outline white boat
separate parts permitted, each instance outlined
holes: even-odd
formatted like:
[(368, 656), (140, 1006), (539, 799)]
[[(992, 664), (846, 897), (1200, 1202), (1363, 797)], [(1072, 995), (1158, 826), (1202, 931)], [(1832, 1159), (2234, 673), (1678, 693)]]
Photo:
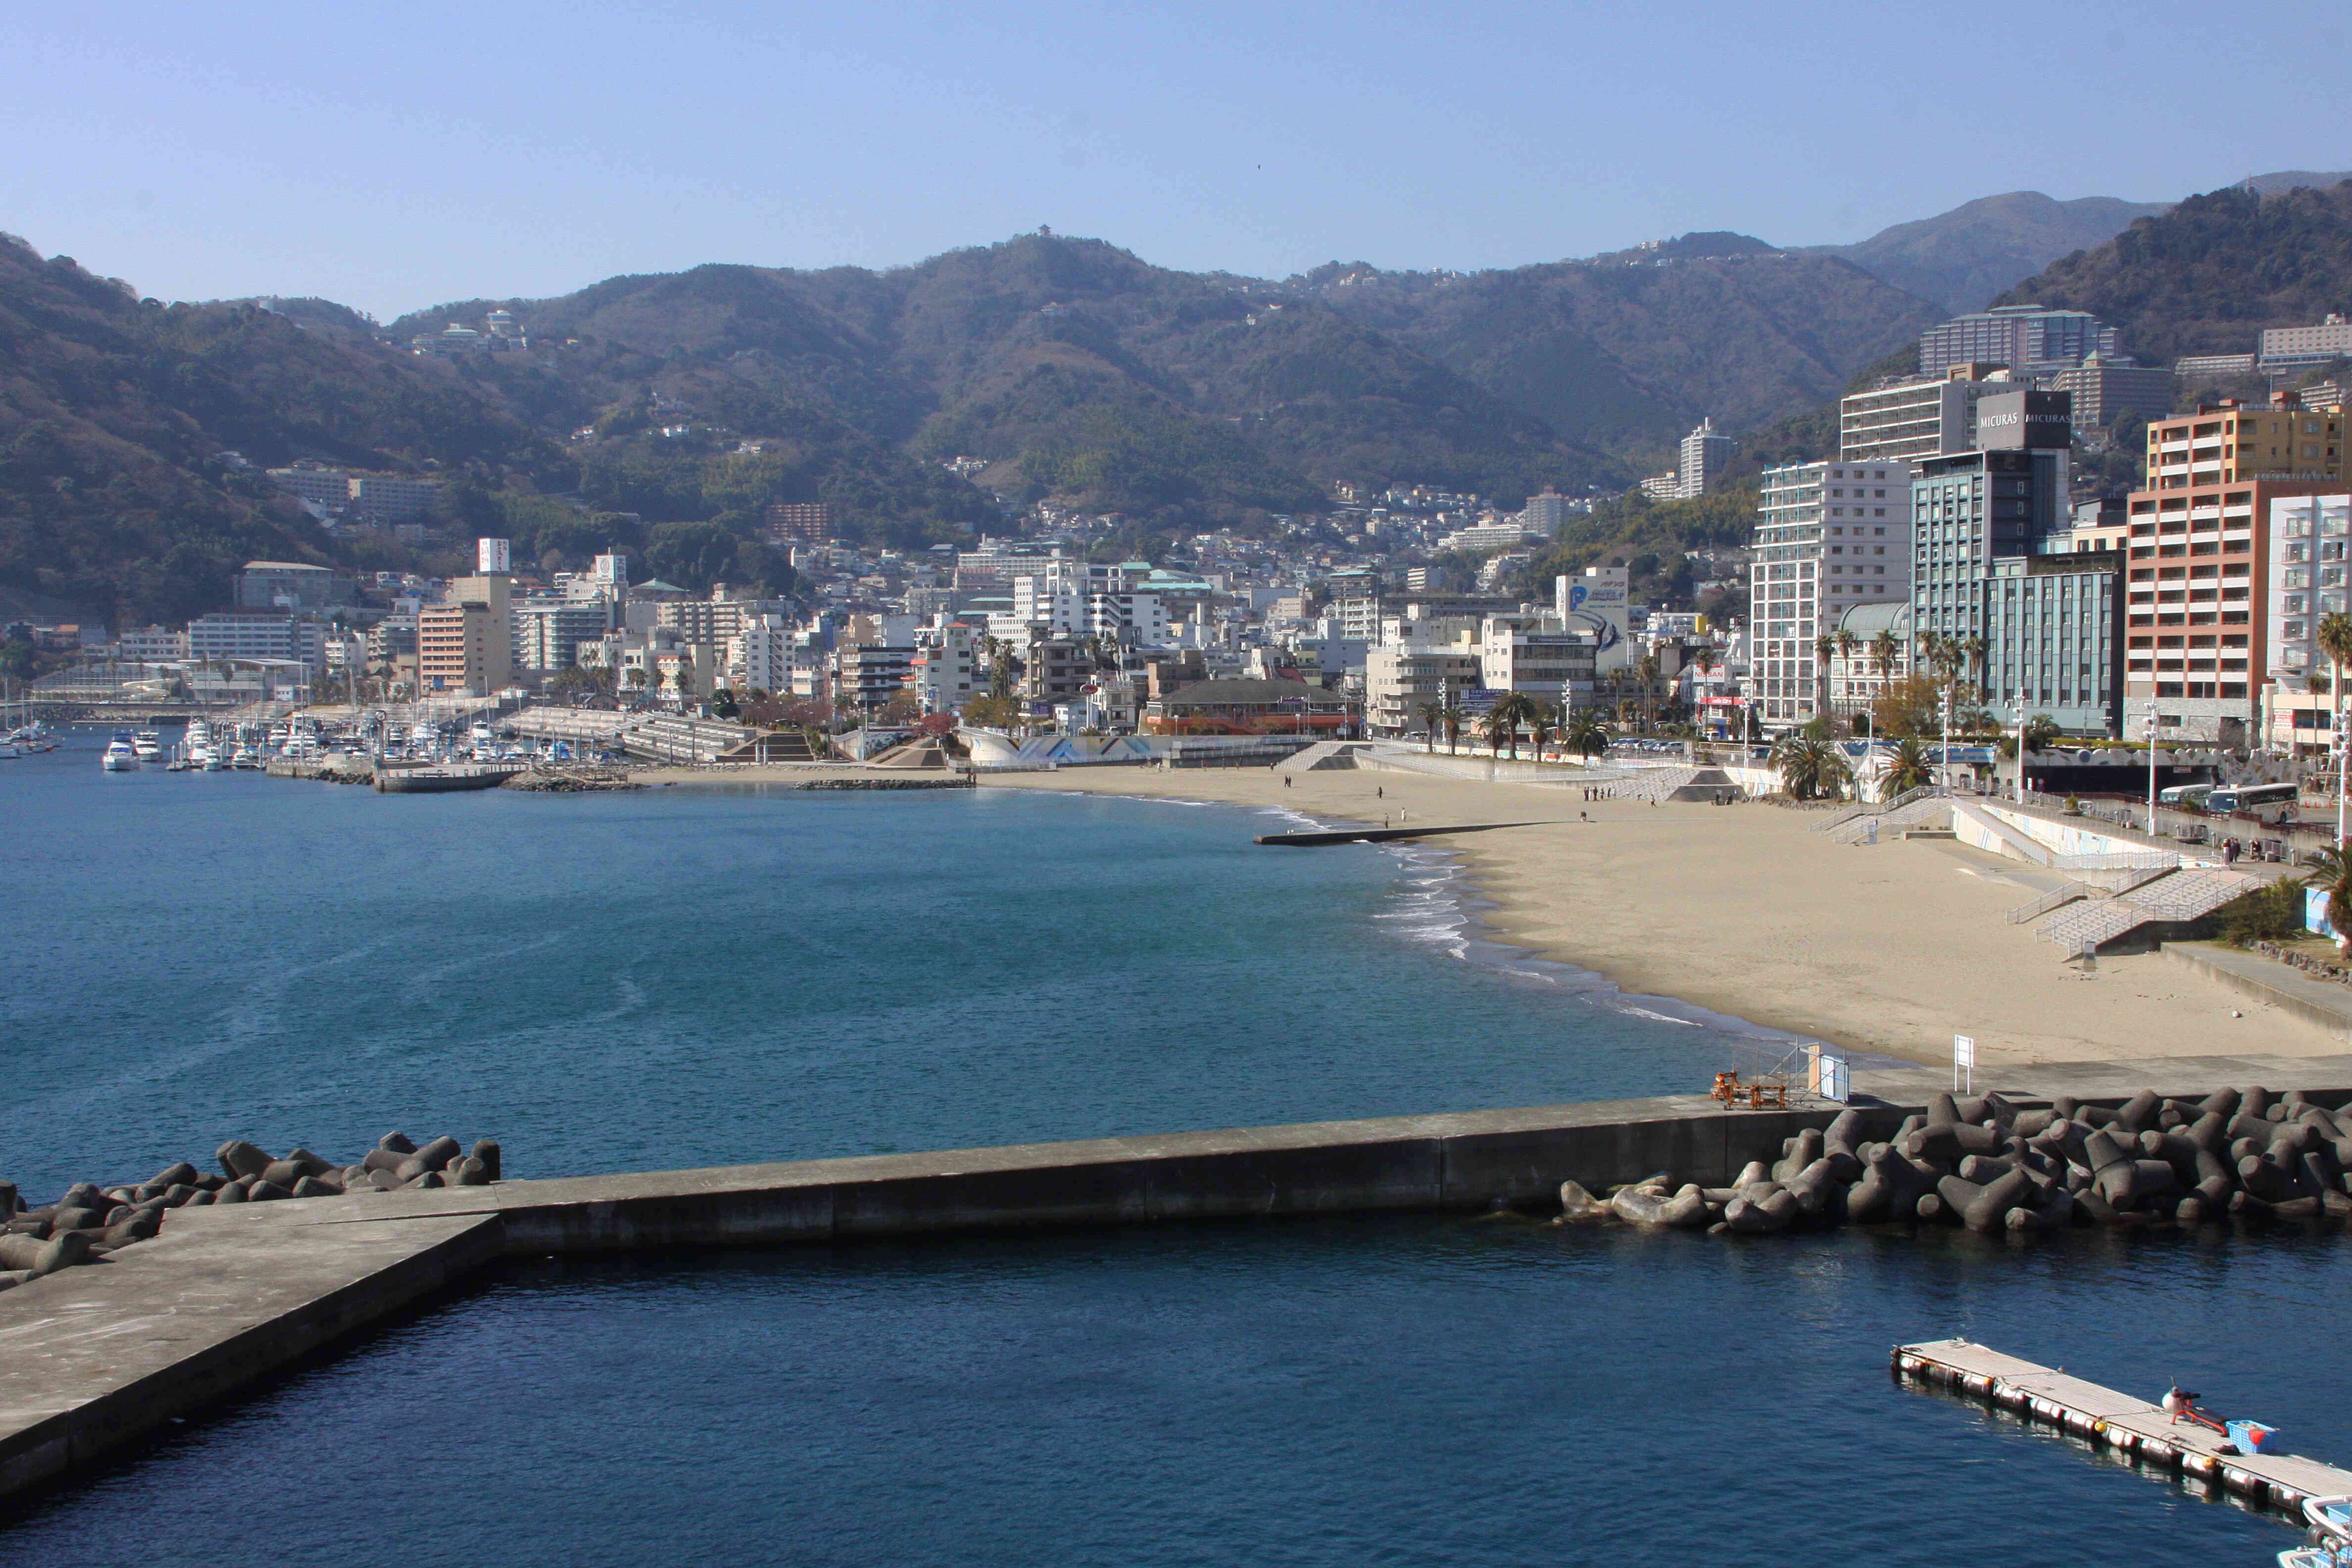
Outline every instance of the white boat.
[(132, 743), (134, 755), (142, 763), (165, 761), (159, 732), (152, 731), (135, 731)]
[(2306, 1521), (2322, 1541), (2336, 1545), (2352, 1544), (2352, 1495), (2314, 1497), (2305, 1500), (2303, 1510)]
[(110, 742), (102, 756), (101, 764), (105, 771), (135, 772), (139, 765), (131, 741), (118, 737)]
[(223, 747), (210, 747), (203, 750), (200, 766), (204, 772), (225, 771), (230, 766)]
[(263, 768), (264, 763), (260, 755), (250, 745), (240, 745), (236, 749), (230, 763), (233, 767), (239, 770), (257, 770)]

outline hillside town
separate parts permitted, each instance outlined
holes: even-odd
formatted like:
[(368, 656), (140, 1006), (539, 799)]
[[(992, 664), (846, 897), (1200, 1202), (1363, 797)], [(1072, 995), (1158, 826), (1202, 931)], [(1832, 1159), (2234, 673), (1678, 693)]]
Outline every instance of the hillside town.
[[(1835, 457), (1763, 469), (1748, 548), (1687, 551), (1683, 603), (1635, 603), (1623, 554), (1537, 581), (1530, 566), (1592, 510), (1596, 497), (1545, 490), (1515, 508), (1433, 486), (1335, 489), (1323, 514), (1278, 516), (1272, 538), (1225, 528), (1180, 540), (1160, 563), (1117, 558), (1121, 519), (1045, 504), (1006, 510), (1005, 531), (914, 552), (858, 544), (821, 503), (771, 504), (765, 521), (792, 586), (771, 597), (718, 582), (698, 592), (659, 579), (617, 549), (574, 571), (513, 563), (505, 540), (472, 540), (473, 574), (444, 578), (265, 560), (247, 563), (229, 603), (181, 626), (14, 626), (62, 665), (24, 694), (36, 701), (247, 703), (492, 699), (781, 720), (822, 730), (905, 728), (943, 717), (1027, 736), (1303, 731), (1349, 737), (1457, 736), (1513, 696), (1560, 733), (1578, 712), (1657, 734), (1766, 740), (1820, 722), (1866, 738), (1907, 681), (1939, 669), (1965, 731), (2032, 724), (2061, 737), (2324, 749), (2334, 724), (2322, 618), (2345, 610), (2348, 478), (2343, 385), (2310, 377), (2352, 351), (2345, 320), (2264, 331), (2254, 354), (2137, 365), (2110, 328), (2082, 312), (2010, 305), (1956, 318), (1919, 339), (1916, 370), (1842, 399)], [(330, 529), (387, 529), (419, 543), (451, 532), (440, 481), (300, 461), (266, 473)], [(1677, 467), (1639, 487), (1654, 502), (1718, 492), (1740, 445), (1704, 421), (1680, 443)], [(416, 354), (513, 352), (529, 342), (509, 312), (415, 342)], [(2218, 374), (2268, 377), (2272, 395), (2179, 406), (2179, 389)], [(2126, 434), (2144, 441), (2136, 485), (2087, 462)]]

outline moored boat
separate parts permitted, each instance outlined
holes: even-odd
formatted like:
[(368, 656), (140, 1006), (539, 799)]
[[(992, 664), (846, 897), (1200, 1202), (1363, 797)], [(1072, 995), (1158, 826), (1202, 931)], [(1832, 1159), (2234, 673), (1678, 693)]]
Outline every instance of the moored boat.
[(131, 740), (118, 735), (110, 743), (101, 757), (103, 771), (135, 772), (139, 765)]

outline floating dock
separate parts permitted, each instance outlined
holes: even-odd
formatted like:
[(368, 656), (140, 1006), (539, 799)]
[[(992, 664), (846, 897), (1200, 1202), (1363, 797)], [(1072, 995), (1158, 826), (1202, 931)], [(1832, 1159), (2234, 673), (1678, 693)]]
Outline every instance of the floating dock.
[(1946, 1386), (2128, 1456), (2221, 1487), (2301, 1520), (2303, 1504), (2307, 1499), (2352, 1493), (2352, 1472), (2299, 1456), (2221, 1452), (2225, 1436), (2194, 1422), (2175, 1420), (2158, 1405), (1964, 1340), (1955, 1339), (1895, 1346), (1892, 1355), (1896, 1375)]

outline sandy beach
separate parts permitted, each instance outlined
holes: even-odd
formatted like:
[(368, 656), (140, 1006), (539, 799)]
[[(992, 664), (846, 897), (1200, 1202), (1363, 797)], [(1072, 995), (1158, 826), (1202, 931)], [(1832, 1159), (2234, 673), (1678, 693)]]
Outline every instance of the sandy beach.
[[(1605, 974), (1624, 991), (1665, 995), (1849, 1048), (1929, 1063), (1949, 1063), (1953, 1034), (1972, 1035), (1984, 1066), (2216, 1054), (2337, 1055), (2347, 1047), (2315, 1026), (2212, 984), (2159, 954), (2105, 957), (2086, 974), (2002, 912), (2032, 896), (2014, 884), (1973, 874), (2001, 861), (1946, 840), (1886, 841), (1869, 847), (1837, 846), (1816, 832), (1820, 815), (1757, 804), (1731, 806), (1582, 800), (1580, 789), (1468, 782), (1392, 772), (1103, 768), (985, 776), (982, 787), (1057, 790), (1286, 806), (1316, 816), (1367, 823), (1541, 821), (1550, 825), (1430, 840), (1457, 852), (1493, 909), (1483, 915), (1501, 941)], [(1265, 854), (1371, 853), (1357, 847), (1264, 850)]]

